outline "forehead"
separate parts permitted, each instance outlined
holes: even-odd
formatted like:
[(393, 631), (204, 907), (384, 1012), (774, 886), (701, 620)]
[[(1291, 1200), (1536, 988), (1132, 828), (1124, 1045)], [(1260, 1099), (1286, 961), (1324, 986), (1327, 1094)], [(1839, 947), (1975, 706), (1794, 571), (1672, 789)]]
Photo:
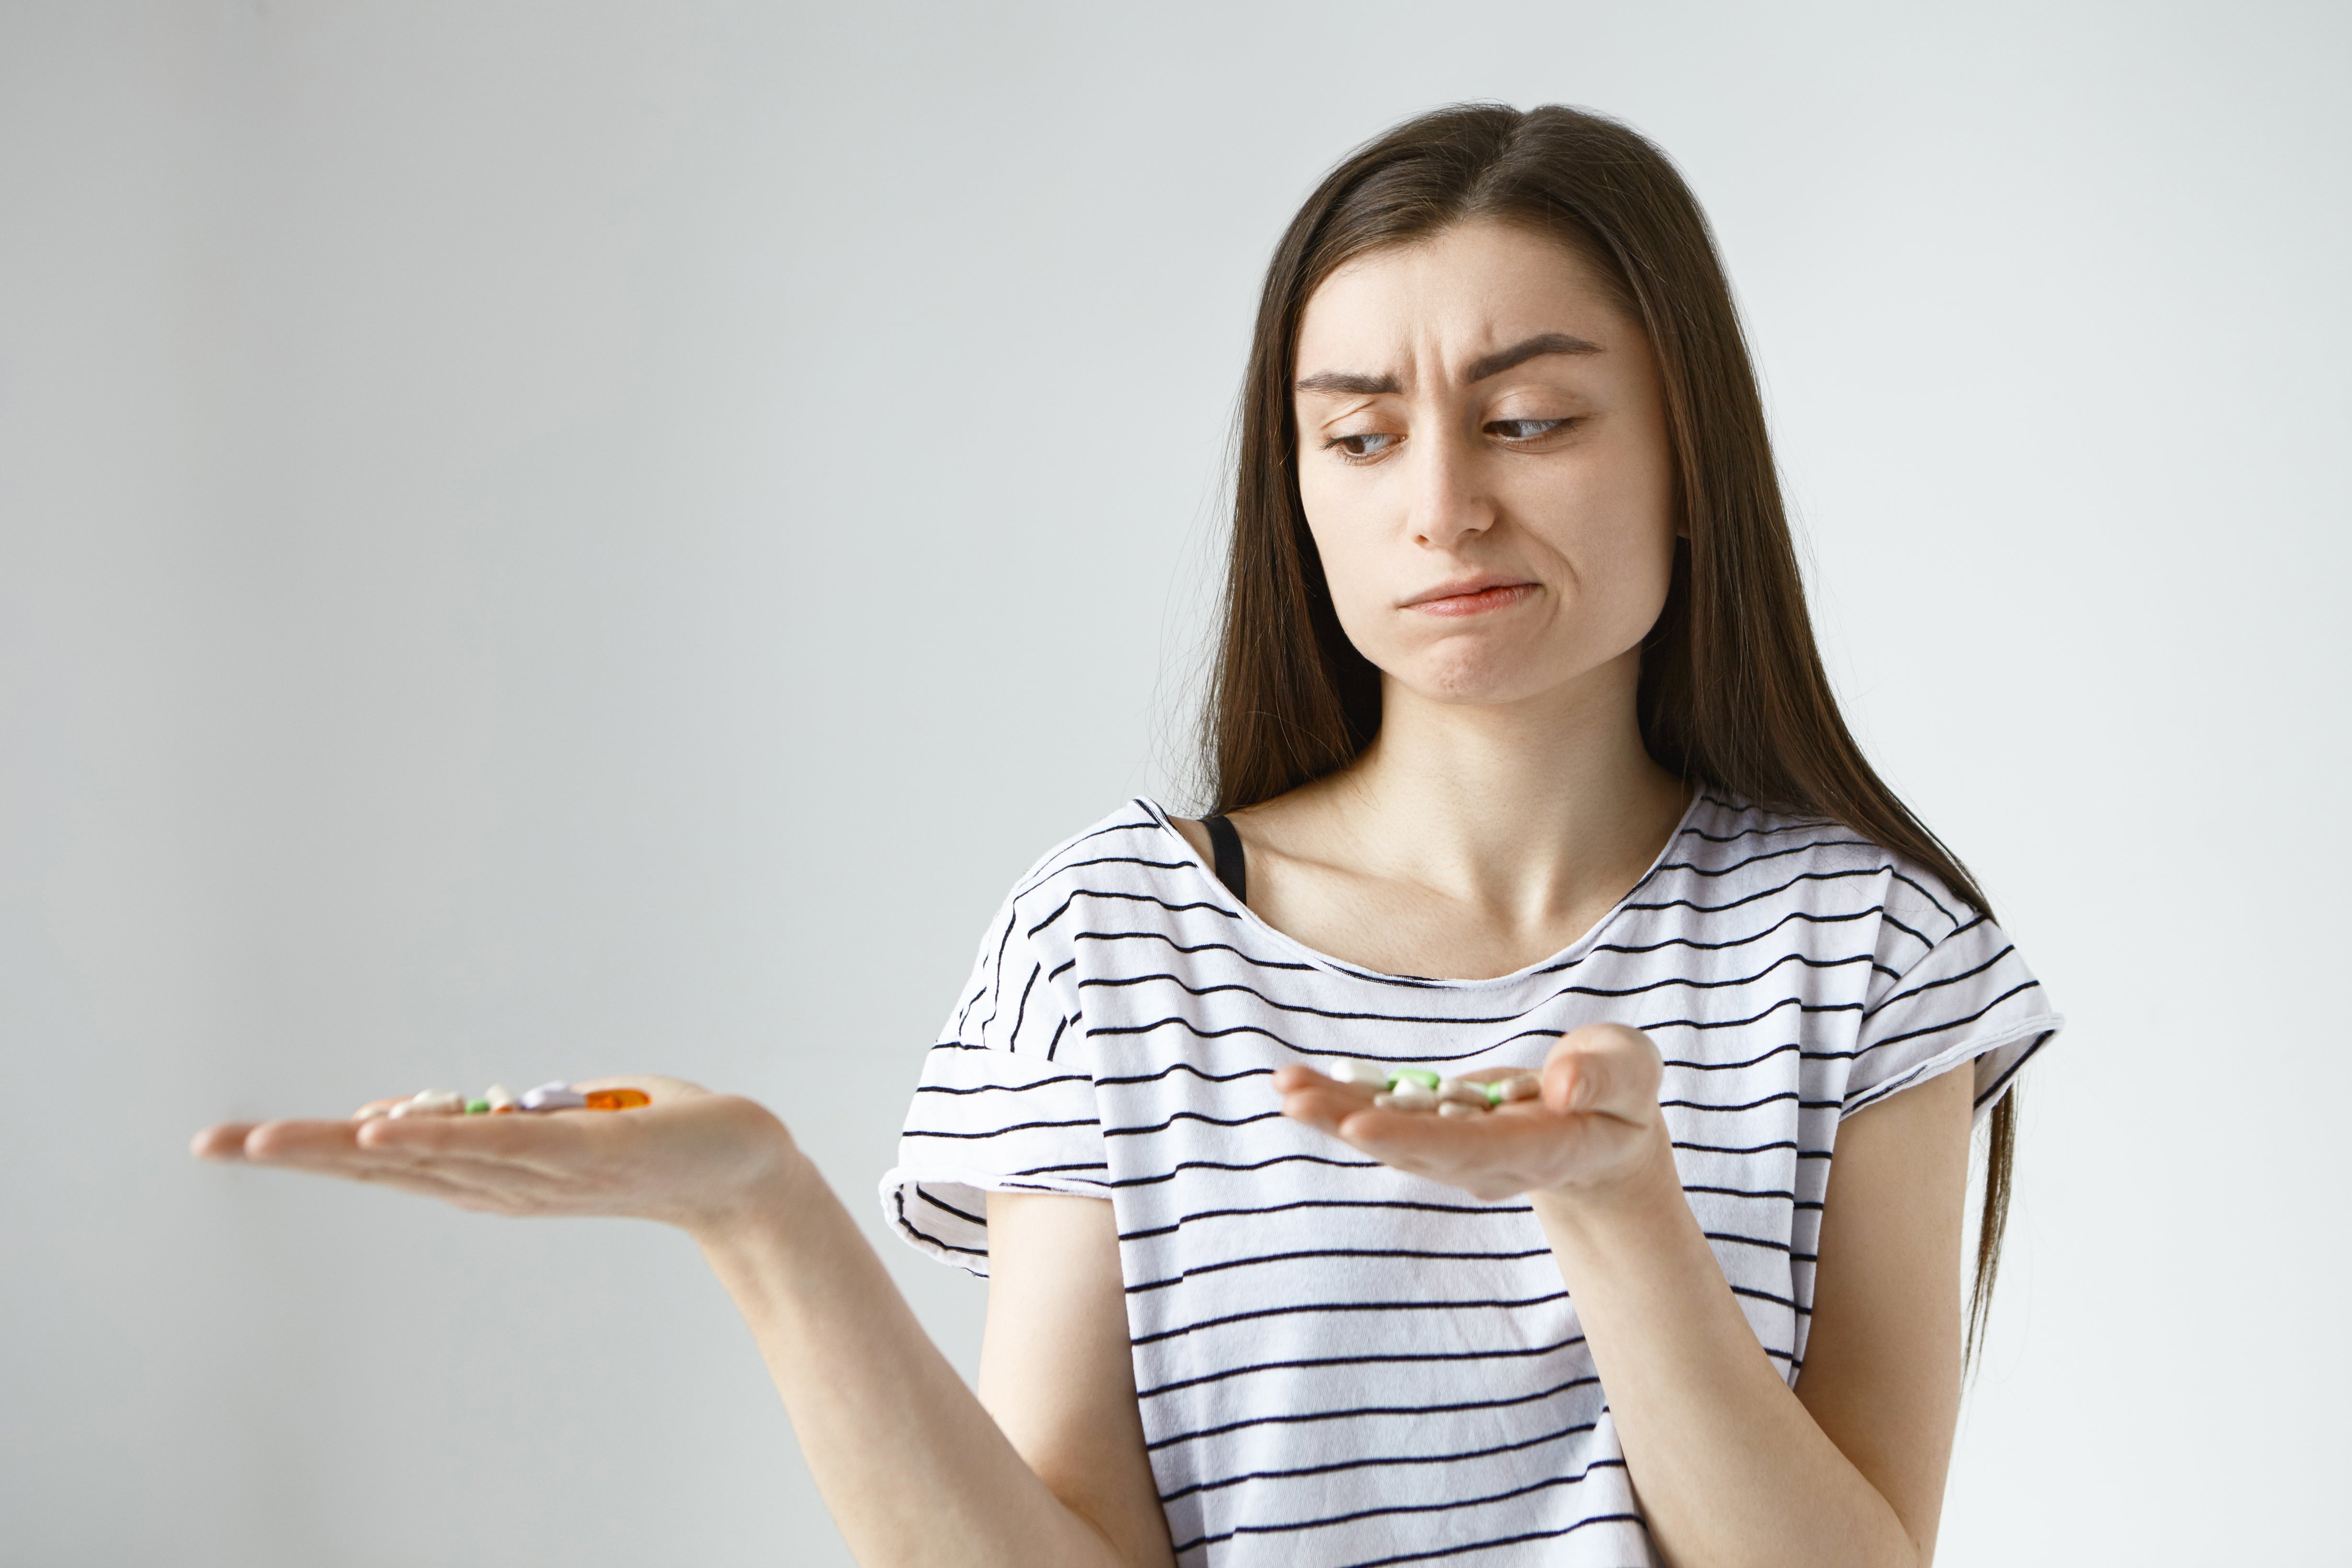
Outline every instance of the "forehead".
[(1429, 238), (1372, 251), (1337, 269), (1311, 295), (1301, 323), (1297, 371), (1389, 368), (1397, 359), (1432, 350), (1448, 355), (1474, 354), (1544, 331), (1566, 331), (1603, 344), (1620, 338), (1628, 326), (1612, 295), (1585, 259), (1567, 244), (1516, 225), (1481, 221), (1454, 225)]

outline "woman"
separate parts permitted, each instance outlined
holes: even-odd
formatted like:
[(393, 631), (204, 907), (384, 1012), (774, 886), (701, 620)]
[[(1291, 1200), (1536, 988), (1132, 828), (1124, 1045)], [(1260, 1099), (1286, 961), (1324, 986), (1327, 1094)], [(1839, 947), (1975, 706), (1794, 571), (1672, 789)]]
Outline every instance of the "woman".
[[(1463, 108), (1403, 124), (1337, 168), (1299, 213), (1272, 263), (1251, 358), (1223, 643), (1208, 719), (1213, 814), (1193, 822), (1136, 800), (1045, 856), (1007, 899), (923, 1077), (884, 1203), (910, 1240), (992, 1281), (978, 1398), (928, 1342), (837, 1199), (762, 1108), (665, 1078), (625, 1078), (653, 1103), (622, 1113), (226, 1125), (199, 1135), (199, 1153), (391, 1183), (480, 1209), (650, 1216), (693, 1233), (751, 1324), (826, 1499), (862, 1563), (1045, 1564), (1490, 1563), (1916, 1564), (1930, 1560), (1960, 1387), (1962, 1218), (1971, 1117), (1991, 1113), (1992, 1154), (1971, 1311), (1980, 1318), (1999, 1249), (2016, 1070), (2060, 1023), (1960, 867), (1869, 771), (1838, 717), (1813, 649), (1750, 368), (1703, 217), (1669, 164), (1632, 131), (1568, 109)], [(1398, 1110), (1308, 1064), (1330, 1055), (1477, 1078), (1540, 1068), (1540, 1095), (1457, 1117)]]

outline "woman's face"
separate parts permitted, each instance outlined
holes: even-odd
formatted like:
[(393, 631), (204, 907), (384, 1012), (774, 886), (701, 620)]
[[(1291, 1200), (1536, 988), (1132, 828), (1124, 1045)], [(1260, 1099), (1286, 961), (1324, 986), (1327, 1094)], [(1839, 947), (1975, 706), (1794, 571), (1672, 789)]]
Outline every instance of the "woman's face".
[(1668, 438), (1659, 380), (1646, 338), (1567, 246), (1512, 225), (1479, 221), (1453, 227), (1426, 241), (1375, 252), (1336, 271), (1310, 298), (1301, 327), (1295, 388), (1302, 498), (1343, 630), (1391, 683), (1447, 704), (1504, 704), (1559, 694), (1599, 669), (1629, 660), (1664, 605), (1675, 535)]

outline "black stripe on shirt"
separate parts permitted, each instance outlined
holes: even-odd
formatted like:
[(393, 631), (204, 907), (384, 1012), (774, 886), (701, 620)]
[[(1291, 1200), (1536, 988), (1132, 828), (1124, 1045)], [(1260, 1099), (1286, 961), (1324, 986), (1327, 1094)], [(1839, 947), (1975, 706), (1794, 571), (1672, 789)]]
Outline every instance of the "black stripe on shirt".
[(1424, 1250), (1412, 1249), (1347, 1248), (1305, 1249), (1272, 1254), (1242, 1257), (1187, 1268), (1181, 1275), (1124, 1287), (1125, 1294), (1135, 1295), (1176, 1286), (1194, 1278), (1243, 1267), (1327, 1258), (1379, 1259), (1413, 1259), (1430, 1260), (1515, 1261), (1552, 1255), (1549, 1245), (1522, 1250), (1502, 1252)]
[(1522, 1299), (1447, 1300), (1299, 1303), (1264, 1308), (1199, 1321), (1130, 1339), (1130, 1344), (1137, 1347), (1243, 1322), (1307, 1313), (1339, 1313), (1370, 1312), (1515, 1310), (1567, 1300), (1568, 1291), (1564, 1290)]
[(1327, 1421), (1403, 1416), (1408, 1417), (1505, 1408), (1539, 1402), (1575, 1388), (1599, 1385), (1598, 1375), (1587, 1373), (1543, 1388), (1524, 1391), (1501, 1398), (1423, 1405), (1363, 1406), (1313, 1412), (1285, 1412), (1248, 1417), (1212, 1427), (1146, 1442), (1147, 1452), (1157, 1452), (1177, 1446), (1259, 1427), (1310, 1424)]

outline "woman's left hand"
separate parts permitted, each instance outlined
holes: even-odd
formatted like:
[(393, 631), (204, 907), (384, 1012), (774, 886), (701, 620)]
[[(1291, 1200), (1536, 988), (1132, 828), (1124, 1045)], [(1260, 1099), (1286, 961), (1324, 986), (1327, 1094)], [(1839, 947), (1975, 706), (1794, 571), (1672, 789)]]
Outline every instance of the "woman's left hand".
[(1370, 1090), (1339, 1082), (1301, 1064), (1284, 1065), (1273, 1076), (1285, 1115), (1331, 1134), (1391, 1166), (1455, 1186), (1490, 1202), (1530, 1192), (1574, 1190), (1595, 1194), (1649, 1172), (1672, 1155), (1658, 1102), (1663, 1068), (1660, 1052), (1645, 1034), (1626, 1025), (1597, 1024), (1576, 1029), (1556, 1043), (1542, 1068), (1540, 1096), (1505, 1103), (1479, 1116), (1459, 1117), (1376, 1108)]

